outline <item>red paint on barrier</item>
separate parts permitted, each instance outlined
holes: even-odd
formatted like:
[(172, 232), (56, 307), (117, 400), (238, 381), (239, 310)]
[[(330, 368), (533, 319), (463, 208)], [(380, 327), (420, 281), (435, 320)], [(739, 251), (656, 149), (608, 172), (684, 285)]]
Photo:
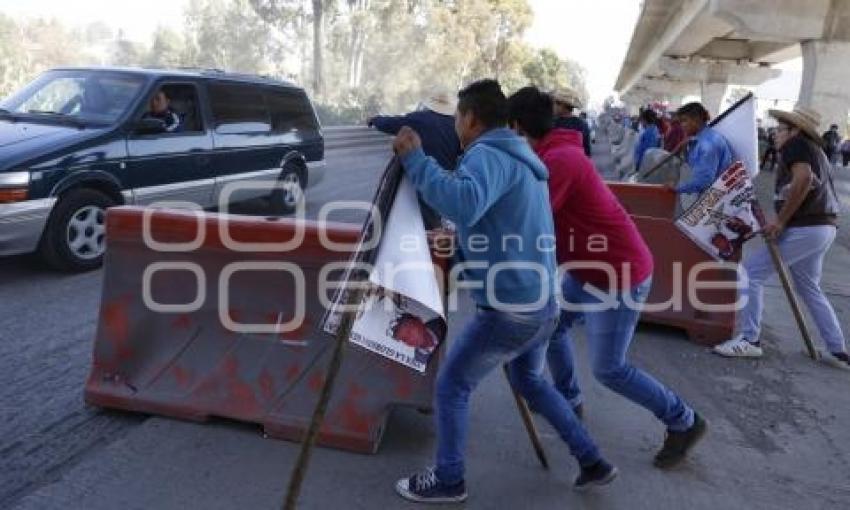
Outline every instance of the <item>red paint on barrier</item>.
[(171, 371), (177, 385), (182, 388), (188, 386), (192, 377), (190, 372), (186, 369), (178, 365), (174, 365)]
[(266, 401), (273, 399), (274, 395), (274, 380), (268, 369), (264, 368), (261, 373), (258, 382), (261, 393), (263, 397)]
[(301, 365), (298, 363), (292, 363), (286, 371), (285, 375), (285, 379), (287, 383), (293, 383), (302, 371)]
[(286, 332), (281, 332), (279, 335), (280, 339), (288, 341), (304, 340), (306, 336), (312, 329), (312, 328), (308, 320), (305, 318), (299, 326), (295, 330)]
[(308, 382), (308, 386), (311, 390), (315, 392), (319, 392), (322, 388), (324, 384), (324, 374), (320, 371), (315, 371), (310, 377)]
[(173, 328), (177, 329), (181, 329), (185, 330), (191, 328), (191, 317), (187, 314), (181, 314), (173, 320), (171, 324)]
[(128, 302), (127, 297), (122, 297), (107, 303), (102, 308), (103, 323), (106, 330), (107, 338), (111, 342), (115, 349), (115, 356), (117, 361), (124, 361), (132, 358), (133, 352), (128, 343), (130, 330), (128, 312), (127, 314)]
[(411, 397), (414, 391), (413, 381), (410, 374), (403, 374), (400, 376), (396, 376), (393, 378), (395, 383), (395, 396), (398, 398), (403, 400)]
[(250, 384), (238, 379), (235, 379), (228, 382), (227, 388), (228, 392), (227, 397), (227, 406), (230, 412), (238, 416), (251, 416), (259, 414), (261, 407)]
[(367, 389), (356, 382), (352, 382), (349, 388), (349, 393), (348, 398), (355, 399), (360, 399), (366, 396), (368, 392)]
[[(154, 253), (144, 247), (142, 231), (144, 208), (116, 207), (107, 212), (107, 229), (111, 244), (104, 265), (104, 282), (100, 322), (93, 354), (93, 366), (86, 383), (85, 397), (87, 404), (199, 421), (218, 416), (261, 424), (271, 437), (300, 440), (318, 395), (326, 380), (327, 344), (333, 340), (317, 326), (326, 310), (319, 305), (317, 283), (320, 269), (325, 263), (347, 261), (351, 254), (327, 250), (319, 241), (318, 231), (324, 230), (338, 243), (356, 244), (360, 230), (358, 226), (329, 223), (322, 225), (285, 218), (271, 223), (261, 218), (228, 217), (231, 227), (247, 242), (285, 238), (300, 222), (307, 225), (304, 245), (287, 253), (233, 252), (225, 249), (218, 235), (220, 216), (210, 214), (203, 219), (208, 235), (201, 248), (191, 253)], [(141, 297), (142, 274), (151, 261), (194, 261), (212, 279), (232, 262), (286, 260), (305, 270), (308, 297), (305, 320), (295, 331), (277, 334), (236, 335), (224, 328), (214, 308), (182, 315), (156, 313), (144, 306)], [(428, 406), (438, 363), (433, 362), (424, 376), (375, 355), (357, 351), (342, 365), (336, 391), (317, 442), (321, 445), (366, 453), (377, 451), (390, 405)], [(270, 287), (261, 283), (232, 285), (227, 310), (232, 321), (240, 323), (262, 322), (278, 324), (277, 310), (290, 310), (284, 299), (295, 291), (291, 281)], [(198, 230), (195, 214), (156, 209), (151, 216), (151, 232), (159, 241), (190, 240)], [(145, 381), (166, 367), (158, 383), (130, 387), (126, 381)], [(163, 286), (161, 296), (166, 302), (178, 288)]]
[[(239, 324), (243, 322), (242, 318), (243, 315), (241, 310), (232, 308), (228, 310), (228, 316), (232, 322)], [(231, 330), (227, 330), (229, 334), (235, 334), (236, 332)]]

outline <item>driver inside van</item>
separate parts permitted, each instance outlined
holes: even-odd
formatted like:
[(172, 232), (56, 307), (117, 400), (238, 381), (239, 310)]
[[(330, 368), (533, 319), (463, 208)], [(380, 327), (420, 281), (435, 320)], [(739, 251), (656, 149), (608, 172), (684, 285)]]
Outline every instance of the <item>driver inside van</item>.
[(181, 131), (181, 122), (180, 117), (170, 106), (170, 100), (163, 90), (158, 90), (152, 97), (149, 104), (149, 111), (145, 113), (144, 118), (154, 118), (163, 121), (164, 128), (164, 132), (174, 133)]

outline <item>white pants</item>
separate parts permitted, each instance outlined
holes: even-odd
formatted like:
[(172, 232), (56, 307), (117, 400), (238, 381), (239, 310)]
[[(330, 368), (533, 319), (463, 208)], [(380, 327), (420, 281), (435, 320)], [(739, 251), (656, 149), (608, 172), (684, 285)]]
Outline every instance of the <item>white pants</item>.
[[(794, 227), (788, 228), (781, 236), (778, 242), (779, 251), (790, 271), (797, 293), (808, 309), (825, 344), (830, 352), (844, 352), (846, 348), (844, 336), (834, 310), (820, 286), (824, 256), (836, 237), (836, 227), (828, 225), (820, 226)], [(769, 252), (766, 247), (762, 247), (746, 259), (743, 264), (749, 278), (749, 286), (740, 292), (748, 298), (746, 305), (738, 314), (737, 332), (751, 341), (756, 341), (760, 336), (763, 311), (763, 286), (765, 281), (776, 272)]]

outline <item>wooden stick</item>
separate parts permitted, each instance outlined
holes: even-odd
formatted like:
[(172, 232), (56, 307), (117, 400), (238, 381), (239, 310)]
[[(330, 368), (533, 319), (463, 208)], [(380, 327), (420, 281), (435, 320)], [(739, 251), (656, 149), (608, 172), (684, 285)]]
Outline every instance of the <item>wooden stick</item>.
[(796, 320), (805, 344), (806, 349), (813, 360), (818, 360), (819, 356), (818, 352), (815, 348), (804, 316), (801, 309), (797, 295), (791, 284), (788, 268), (783, 261), (777, 244), (775, 240), (766, 239), (766, 244), (769, 251), (787, 297), (789, 303)]
[[(295, 510), (302, 485), (307, 472), (312, 450), (325, 417), (327, 408), (342, 361), (344, 350), (355, 321), (357, 310), (356, 305), (360, 304), (365, 289), (363, 283), (368, 280), (368, 273), (357, 267), (357, 263), (374, 264), (378, 251), (377, 247), (362, 249), (366, 240), (383, 234), (383, 229), (375, 233), (375, 219), (371, 212), (361, 232), (359, 246), (352, 259), (341, 300), (345, 306), (335, 338), (334, 348), (327, 375), (323, 385), (298, 457), (291, 474), (283, 507), (284, 510)], [(373, 200), (381, 219), (387, 218), (395, 198), (402, 175), (402, 171), (397, 158), (393, 157), (383, 175)], [(332, 313), (334, 307), (330, 308), (328, 314)], [(328, 319), (327, 313), (323, 321)]]
[[(352, 330), (355, 316), (355, 312), (346, 312), (343, 316), (336, 335), (334, 349), (325, 380), (306, 435), (302, 443), (300, 452), (291, 475), (284, 506), (284, 510), (292, 510), (296, 509), (301, 486), (306, 475), (312, 450), (325, 416), (327, 408), (342, 361), (344, 349)], [(362, 299), (363, 288), (350, 289), (347, 305), (351, 308)]]
[(531, 413), (526, 402), (511, 384), (508, 365), (506, 363), (503, 367), (504, 372), (514, 397), (516, 404), (534, 450), (544, 469), (549, 469), (549, 464), (538, 433), (532, 418)]

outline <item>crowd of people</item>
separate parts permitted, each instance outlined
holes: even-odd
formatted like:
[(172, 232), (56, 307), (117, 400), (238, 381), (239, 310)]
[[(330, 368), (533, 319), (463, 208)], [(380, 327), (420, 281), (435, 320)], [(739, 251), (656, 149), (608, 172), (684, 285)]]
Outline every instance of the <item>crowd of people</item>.
[[(561, 91), (550, 93), (529, 86), (506, 98), (498, 81), (482, 79), (458, 92), (456, 106), (435, 107), (427, 100), (421, 110), (398, 118), (372, 118), (369, 124), (395, 134), (393, 146), (405, 172), (424, 203), (455, 226), (465, 279), (478, 283), (470, 293), (478, 311), (462, 331), (455, 335), (440, 367), (435, 392), (437, 439), (435, 466), (398, 480), (395, 490), (410, 501), (437, 503), (463, 501), (467, 496), (464, 459), (470, 396), (486, 374), (507, 363), (511, 384), (557, 432), (579, 464), (575, 489), (607, 484), (616, 478), (618, 469), (607, 460), (582, 421), (584, 401), (576, 375), (572, 338), (579, 320), (583, 321), (593, 376), (606, 387), (654, 414), (667, 430), (653, 463), (664, 470), (680, 464), (708, 430), (707, 420), (671, 388), (630, 362), (628, 352), (642, 308), (652, 286), (653, 256), (634, 222), (602, 179), (588, 155), (588, 132), (573, 114), (576, 99)], [(818, 285), (824, 256), (835, 237), (837, 206), (815, 113), (805, 110), (770, 112), (779, 122), (775, 138), (778, 157), (776, 221), (764, 227), (767, 238), (777, 241), (803, 299), (813, 314), (833, 365), (850, 369), (845, 341), (833, 309)], [(701, 193), (733, 162), (734, 154), (728, 141), (708, 126), (709, 114), (700, 103), (689, 103), (678, 110), (665, 130), (652, 110), (641, 111), (641, 147), (674, 143), (694, 170), (692, 182), (668, 188), (675, 193)], [(751, 282), (743, 291), (750, 301), (740, 315), (735, 337), (714, 349), (722, 356), (749, 357), (762, 355), (759, 343), (763, 283), (773, 270), (764, 251), (758, 251), (744, 262)], [(554, 250), (541, 249), (539, 239), (554, 238)], [(519, 244), (500, 242), (507, 236), (522, 238)], [(481, 250), (481, 238), (498, 241)], [(615, 296), (615, 303), (603, 303), (600, 295)], [(449, 136), (450, 121), (457, 138)], [(603, 250), (593, 241), (604, 239)], [(543, 375), (548, 365), (552, 380)]]

